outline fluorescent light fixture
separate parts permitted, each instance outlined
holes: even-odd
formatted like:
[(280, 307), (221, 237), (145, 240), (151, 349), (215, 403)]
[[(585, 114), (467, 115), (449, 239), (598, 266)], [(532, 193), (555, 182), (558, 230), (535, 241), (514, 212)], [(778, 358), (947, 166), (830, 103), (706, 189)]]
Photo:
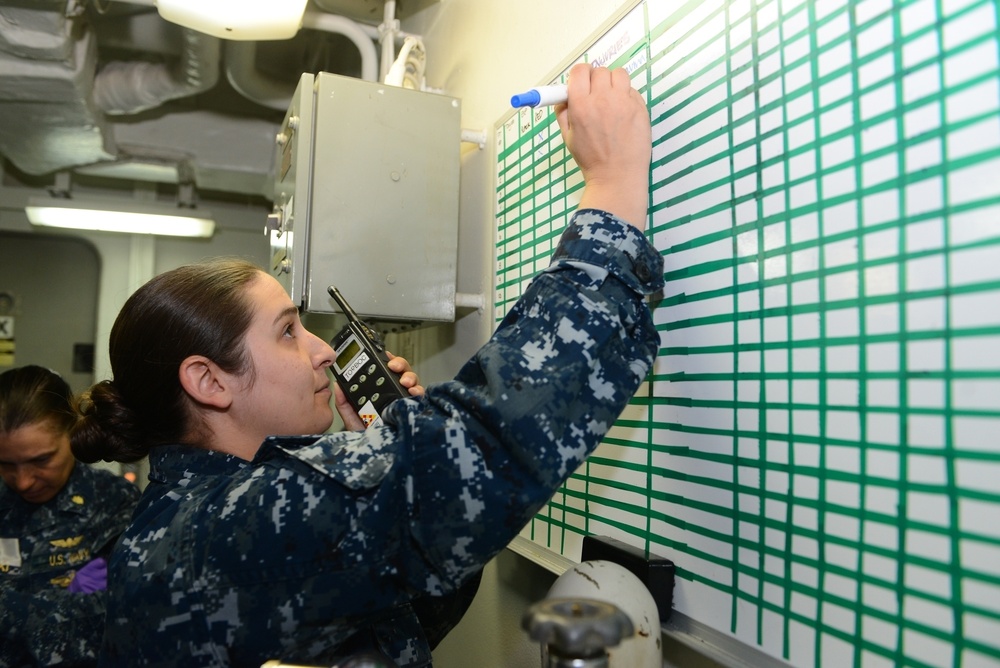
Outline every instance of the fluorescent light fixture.
[(293, 38), (300, 28), (307, 0), (156, 0), (157, 11), (163, 19), (219, 38), (230, 40), (281, 40)]
[(75, 199), (31, 198), (25, 209), (28, 219), (33, 225), (73, 229), (140, 234), (193, 237), (212, 237), (215, 224), (208, 211), (172, 207), (141, 201), (102, 199)]

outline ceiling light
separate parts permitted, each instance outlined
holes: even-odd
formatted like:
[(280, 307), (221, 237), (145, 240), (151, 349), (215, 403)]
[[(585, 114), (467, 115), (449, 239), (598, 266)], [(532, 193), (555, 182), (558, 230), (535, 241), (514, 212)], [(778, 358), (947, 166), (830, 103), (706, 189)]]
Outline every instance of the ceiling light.
[(157, 11), (163, 19), (219, 38), (230, 40), (281, 40), (293, 38), (300, 28), (307, 0), (156, 0)]
[(215, 224), (208, 211), (178, 208), (150, 202), (106, 199), (73, 199), (31, 198), (25, 209), (28, 219), (33, 225), (63, 228), (138, 234), (195, 237), (212, 237)]

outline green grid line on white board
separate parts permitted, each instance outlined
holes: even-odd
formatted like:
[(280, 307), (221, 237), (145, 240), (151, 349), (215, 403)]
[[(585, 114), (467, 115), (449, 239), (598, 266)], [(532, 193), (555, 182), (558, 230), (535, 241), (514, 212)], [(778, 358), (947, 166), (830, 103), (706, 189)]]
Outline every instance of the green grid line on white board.
[[(610, 64), (626, 67), (650, 106), (654, 138), (648, 235), (665, 255), (667, 290), (653, 312), (663, 340), (654, 371), (600, 448), (522, 533), (545, 547), (577, 558), (582, 534), (610, 535), (674, 560), (678, 567), (677, 609), (799, 666), (967, 666), (1000, 664), (1000, 371), (1000, 44), (996, 1), (643, 2), (579, 56), (590, 62), (617, 49)], [(581, 194), (582, 177), (561, 142), (551, 108), (516, 112), (497, 125), (496, 312), (499, 321), (549, 256)]]

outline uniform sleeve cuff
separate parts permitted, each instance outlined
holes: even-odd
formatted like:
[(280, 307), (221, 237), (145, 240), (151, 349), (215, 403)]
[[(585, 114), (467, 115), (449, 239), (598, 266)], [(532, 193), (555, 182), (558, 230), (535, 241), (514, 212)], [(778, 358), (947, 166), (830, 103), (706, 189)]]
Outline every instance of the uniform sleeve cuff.
[(604, 268), (636, 292), (647, 295), (663, 288), (663, 257), (638, 229), (610, 213), (594, 209), (584, 209), (576, 212), (563, 234), (554, 255), (549, 271), (553, 270), (566, 263), (585, 263)]

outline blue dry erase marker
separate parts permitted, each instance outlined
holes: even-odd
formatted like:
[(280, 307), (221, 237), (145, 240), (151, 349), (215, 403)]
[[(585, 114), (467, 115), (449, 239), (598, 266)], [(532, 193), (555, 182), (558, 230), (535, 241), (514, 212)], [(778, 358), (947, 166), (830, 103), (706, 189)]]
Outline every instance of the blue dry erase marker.
[(515, 108), (554, 105), (567, 101), (567, 88), (565, 84), (552, 84), (554, 85), (539, 86), (531, 89), (526, 92), (511, 97), (511, 106)]

